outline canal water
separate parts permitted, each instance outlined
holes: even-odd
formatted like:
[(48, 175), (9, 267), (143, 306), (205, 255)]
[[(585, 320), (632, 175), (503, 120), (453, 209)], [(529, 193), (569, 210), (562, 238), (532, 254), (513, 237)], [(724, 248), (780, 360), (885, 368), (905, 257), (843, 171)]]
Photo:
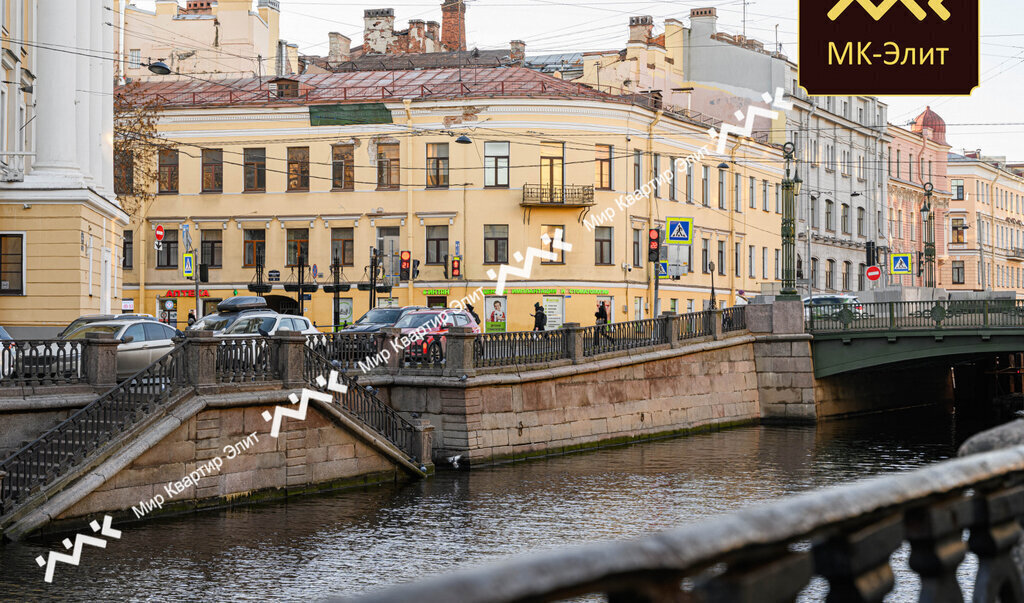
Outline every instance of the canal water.
[[(957, 425), (944, 413), (891, 414), (808, 427), (749, 427), (468, 471), (442, 471), (431, 480), (236, 508), (123, 526), (123, 535), (104, 549), (85, 547), (80, 566), (58, 564), (53, 584), (46, 584), (34, 558), (52, 549), (63, 552), (62, 537), (0, 546), (0, 601), (311, 601), (333, 595), (350, 595), (510, 556), (575, 544), (635, 537), (787, 495), (879, 474), (905, 471), (955, 455), (956, 446), (975, 429)], [(918, 587), (911, 573), (898, 570), (898, 588), (889, 601), (911, 600)], [(803, 600), (822, 600), (824, 591), (820, 583), (810, 587)]]

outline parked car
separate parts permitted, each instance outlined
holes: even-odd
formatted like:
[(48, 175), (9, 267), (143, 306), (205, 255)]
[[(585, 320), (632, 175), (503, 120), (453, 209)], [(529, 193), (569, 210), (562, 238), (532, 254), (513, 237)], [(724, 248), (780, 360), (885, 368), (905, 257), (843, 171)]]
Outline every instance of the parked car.
[(420, 341), (414, 343), (406, 348), (406, 356), (415, 361), (423, 361), (436, 364), (446, 357), (446, 335), (450, 328), (455, 326), (470, 327), (474, 333), (481, 333), (480, 327), (468, 312), (461, 310), (425, 309), (407, 313), (393, 326), (402, 330), (403, 335), (414, 333), (419, 329), (426, 327), (426, 331)]
[(14, 359), (13, 355), (15, 344), (11, 343), (14, 338), (0, 325), (0, 377), (6, 377), (12, 372)]
[(110, 333), (121, 342), (117, 348), (117, 379), (122, 380), (145, 368), (171, 351), (174, 346), (173, 338), (181, 333), (175, 329), (152, 319), (148, 318), (130, 321), (116, 320), (88, 324), (63, 338), (69, 340), (85, 339), (88, 333)]
[(273, 336), (279, 332), (290, 331), (300, 332), (308, 335), (319, 334), (318, 330), (312, 326), (311, 322), (305, 317), (280, 314), (265, 310), (260, 312), (248, 313), (240, 317), (229, 327), (215, 336), (226, 338), (249, 337), (262, 335), (267, 336)]
[(217, 307), (217, 312), (204, 316), (186, 329), (191, 331), (206, 330), (212, 331), (216, 334), (224, 331), (230, 327), (241, 317), (258, 312), (271, 312), (268, 308), (265, 298), (257, 296), (236, 296), (220, 302)]
[(376, 308), (369, 311), (352, 324), (343, 329), (342, 332), (349, 333), (357, 332), (370, 333), (374, 333), (378, 332), (383, 328), (395, 326), (397, 322), (407, 314), (414, 311), (427, 309), (419, 306), (409, 306), (400, 308)]
[(851, 310), (856, 318), (864, 316), (865, 307), (856, 295), (845, 294), (829, 294), (825, 295), (817, 295), (803, 299), (805, 320), (810, 320), (813, 311), (814, 319), (831, 319), (836, 318), (839, 310), (838, 306), (843, 306)]
[(123, 314), (107, 314), (85, 315), (78, 318), (71, 322), (56, 338), (63, 339), (67, 335), (74, 332), (84, 325), (97, 322), (108, 321), (135, 320), (139, 319), (156, 321), (157, 319), (151, 315), (139, 313), (127, 313)]

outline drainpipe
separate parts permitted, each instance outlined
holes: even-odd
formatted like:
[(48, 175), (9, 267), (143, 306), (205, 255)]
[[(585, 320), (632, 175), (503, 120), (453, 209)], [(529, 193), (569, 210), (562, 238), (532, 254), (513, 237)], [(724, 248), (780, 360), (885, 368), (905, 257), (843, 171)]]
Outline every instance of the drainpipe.
[[(653, 148), (653, 131), (655, 127), (660, 121), (663, 114), (663, 110), (658, 110), (653, 119), (648, 127), (647, 140), (647, 154), (649, 166), (650, 182), (659, 176), (654, 173)], [(659, 281), (657, 268), (658, 264), (652, 265), (648, 260), (648, 279), (653, 278), (653, 296), (651, 302), (651, 317), (655, 319), (658, 315), (658, 295)], [(653, 230), (655, 215), (655, 200), (653, 186), (651, 186), (651, 191), (648, 197), (648, 228)]]
[[(726, 256), (732, 251), (735, 260), (735, 246), (737, 242), (737, 238), (735, 230), (736, 226), (735, 222), (736, 214), (735, 210), (737, 199), (733, 198), (733, 208), (725, 207), (729, 215), (729, 238), (731, 249), (726, 249)], [(736, 266), (729, 275), (731, 296), (729, 301), (730, 305), (735, 304), (736, 296)], [(729, 161), (733, 166), (737, 165), (735, 159), (736, 154), (743, 143), (743, 139), (737, 139), (736, 143), (732, 148), (729, 154)], [(724, 184), (728, 190), (730, 184), (727, 179)], [(739, 193), (740, 191), (734, 188), (734, 193)], [(733, 177), (733, 184), (735, 184), (735, 174)], [(742, 179), (740, 184), (742, 188)]]

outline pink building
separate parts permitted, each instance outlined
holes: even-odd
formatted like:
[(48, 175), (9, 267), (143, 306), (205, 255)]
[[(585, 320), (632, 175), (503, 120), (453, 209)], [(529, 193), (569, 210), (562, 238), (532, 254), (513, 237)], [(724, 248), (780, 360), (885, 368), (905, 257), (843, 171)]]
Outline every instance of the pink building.
[(951, 270), (948, 259), (944, 224), (951, 196), (947, 170), (947, 159), (950, 148), (945, 139), (946, 127), (944, 120), (929, 107), (917, 117), (910, 130), (891, 125), (889, 131), (892, 137), (888, 158), (888, 216), (890, 253), (911, 253), (914, 257), (913, 276), (888, 276), (889, 283), (907, 286), (925, 286), (925, 270), (918, 270), (918, 264), (924, 257), (926, 228), (921, 211), (925, 201), (925, 185), (930, 182), (934, 188), (931, 203), (935, 226), (934, 231), (936, 256), (935, 269), (935, 286), (945, 287), (951, 284)]

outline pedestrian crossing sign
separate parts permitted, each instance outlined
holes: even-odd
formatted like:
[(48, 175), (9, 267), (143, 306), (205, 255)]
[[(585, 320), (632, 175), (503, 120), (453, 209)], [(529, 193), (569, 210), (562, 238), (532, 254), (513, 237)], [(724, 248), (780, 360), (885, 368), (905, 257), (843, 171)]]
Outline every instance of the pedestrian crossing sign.
[(892, 254), (890, 257), (890, 273), (894, 275), (912, 275), (912, 254)]
[(669, 244), (684, 245), (692, 245), (693, 218), (676, 218), (667, 218), (666, 224), (667, 226), (667, 233), (666, 242)]
[(185, 253), (183, 256), (183, 278), (193, 278), (194, 272), (194, 254), (190, 253)]
[(668, 261), (661, 261), (657, 263), (658, 269), (658, 279), (666, 279), (670, 278), (669, 274), (668, 265)]

